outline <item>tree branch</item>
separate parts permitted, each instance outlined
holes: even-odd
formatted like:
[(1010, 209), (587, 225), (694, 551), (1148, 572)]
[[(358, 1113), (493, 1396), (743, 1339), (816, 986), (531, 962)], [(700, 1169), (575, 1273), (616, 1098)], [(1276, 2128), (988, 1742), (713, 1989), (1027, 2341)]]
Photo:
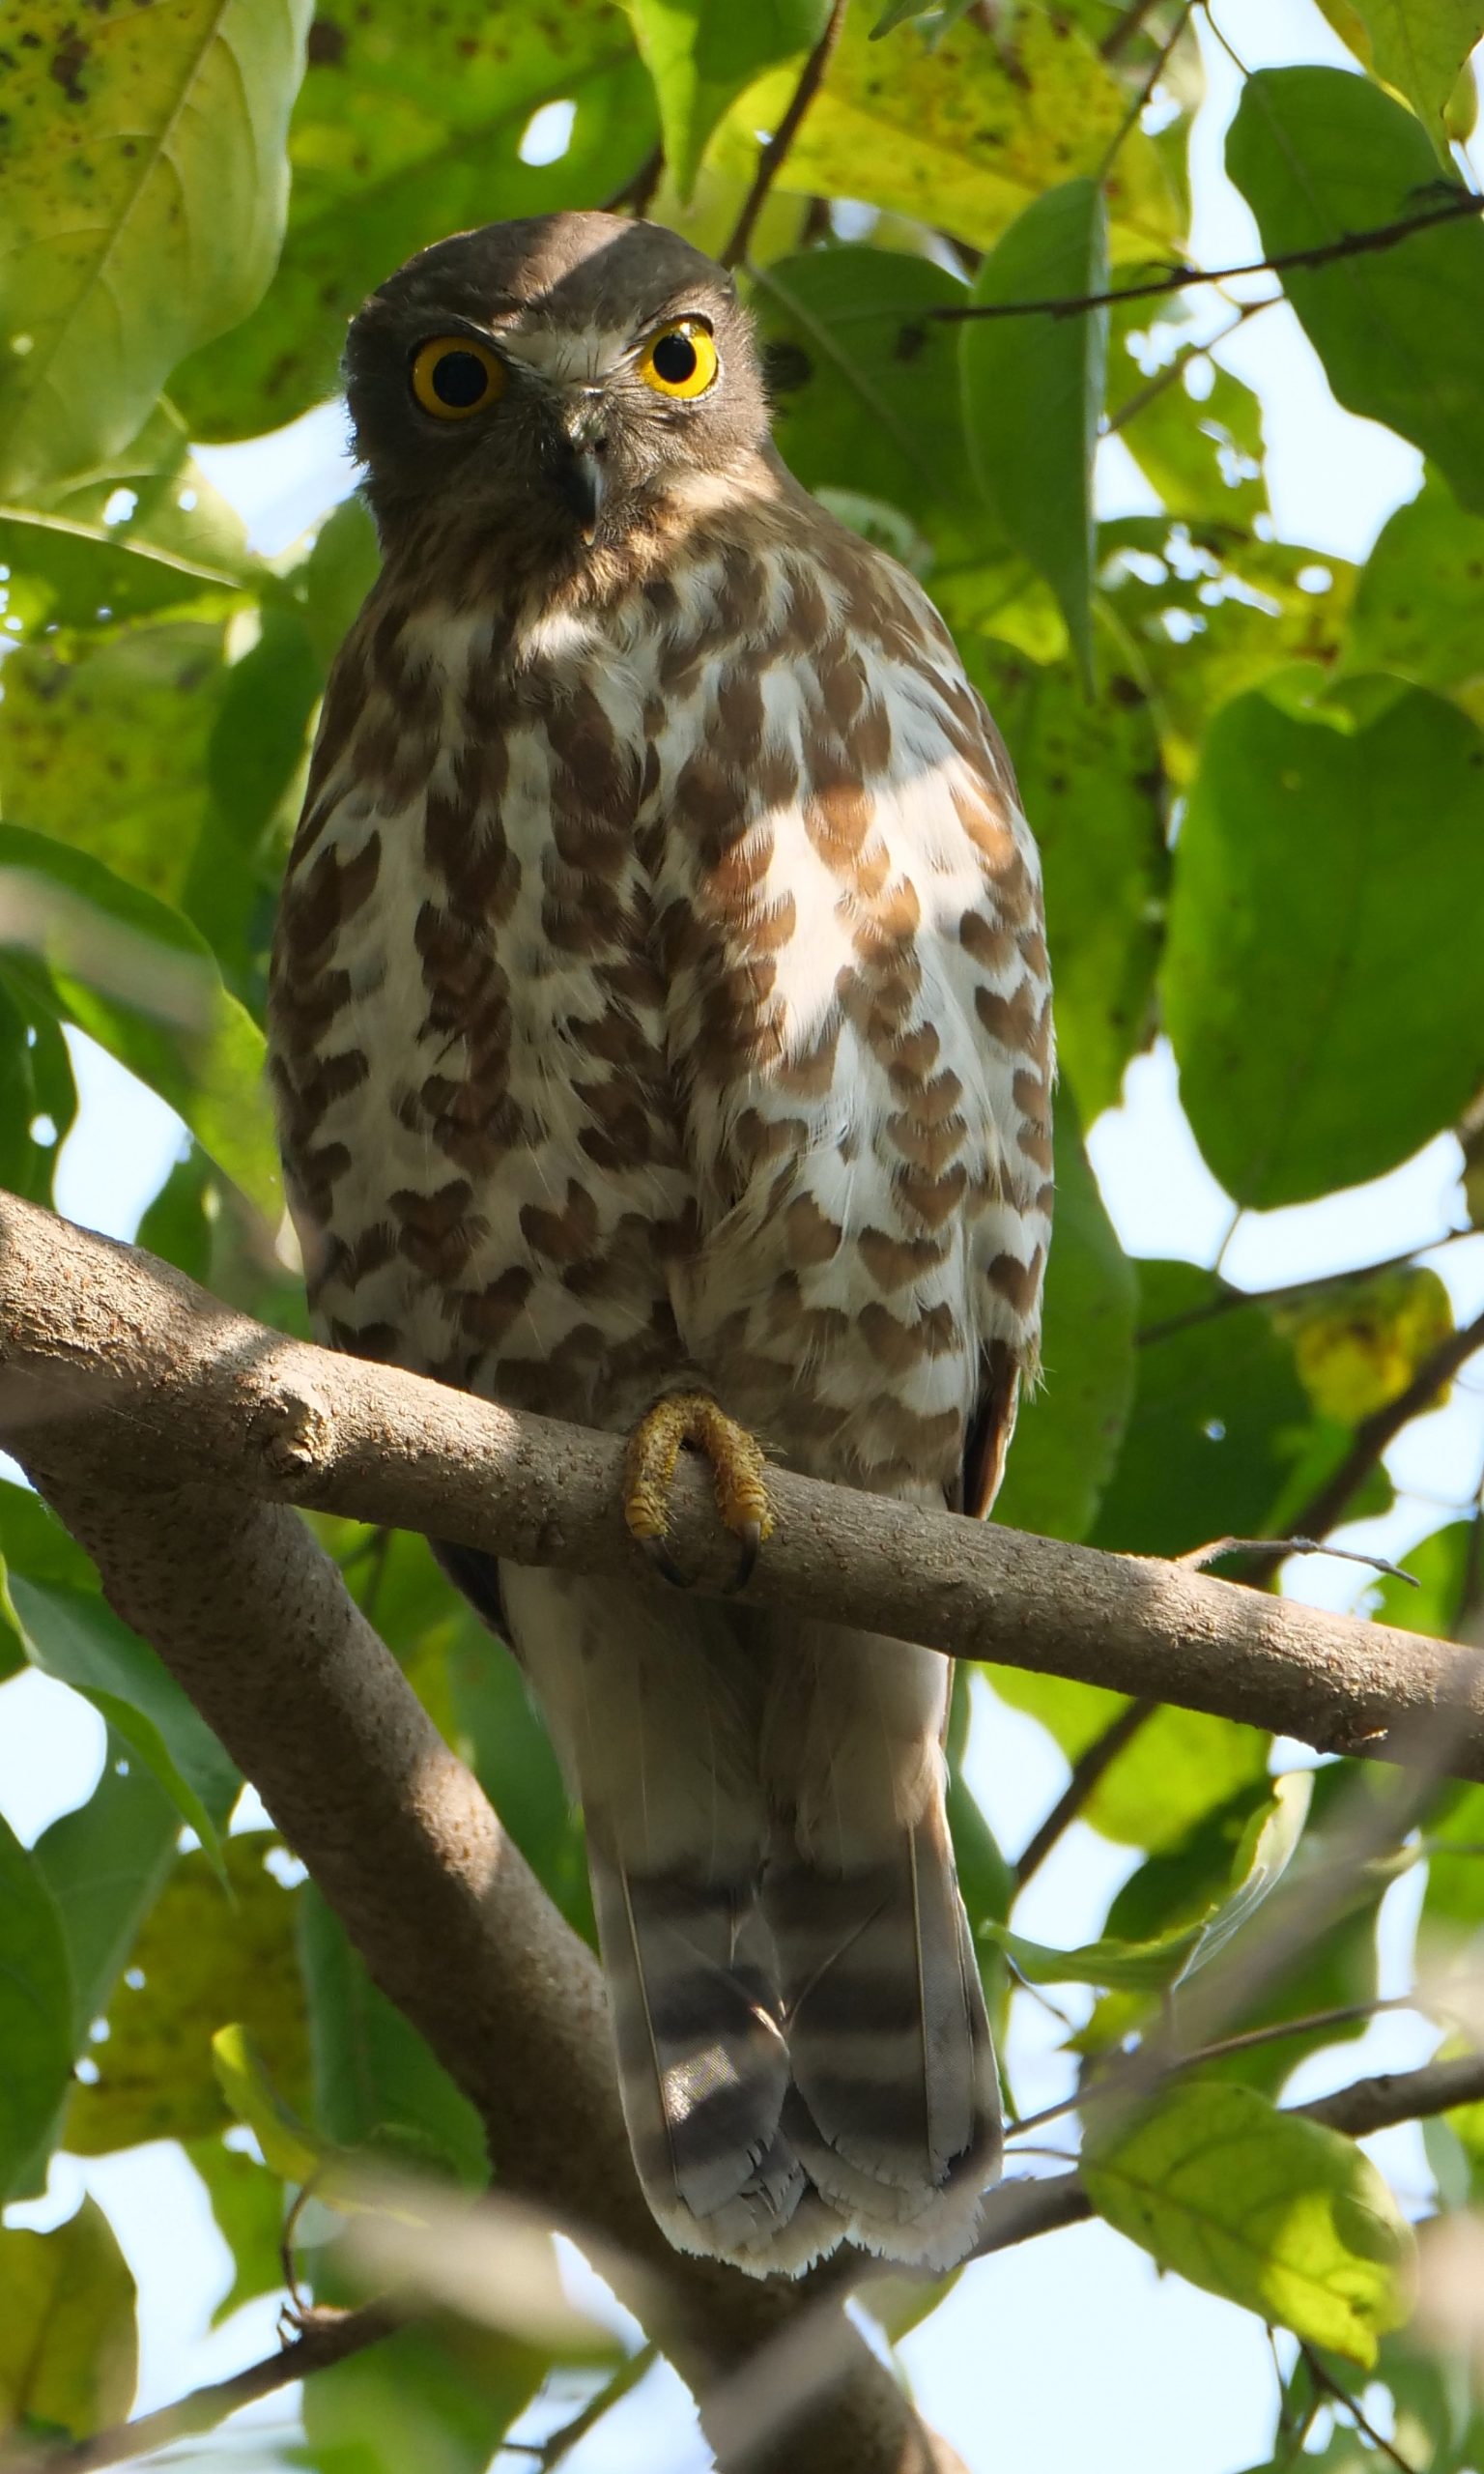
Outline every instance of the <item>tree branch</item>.
[(367, 2306), (309, 2326), (277, 2352), (222, 2380), (200, 2388), (175, 2403), (112, 2428), (73, 2445), (0, 2458), (2, 2474), (91, 2474), (152, 2454), (179, 2440), (207, 2431), (248, 2403), (344, 2360), (385, 2338), (399, 2322), (379, 2307)]
[[(468, 1507), (492, 1488), (533, 1559), (565, 1549), (564, 1526), (578, 1506), (577, 1536), (615, 1526), (616, 1445), (556, 1426), (523, 1442), (492, 1413), (441, 1387), (302, 1348), (220, 1307), (168, 1267), (8, 1198), (0, 1208), (0, 1429), (44, 1496), (96, 1561), (111, 1604), (154, 1646), (243, 1770), (337, 1913), (379, 1986), (418, 2030), (481, 2114), (503, 2191), (616, 2248), (642, 2273), (644, 2319), (701, 2404), (803, 2311), (817, 2312), (818, 2280), (795, 2287), (675, 2255), (654, 2225), (635, 2178), (611, 2065), (601, 1977), (592, 1955), (561, 1920), (463, 1765), (453, 1755), (303, 1522), (275, 1494), (351, 1504), (340, 1482), (354, 1468), (401, 1470), (399, 1521), (437, 1528), (441, 1484), (462, 1467)], [(810, 2397), (787, 2433), (746, 2461), (756, 2474), (964, 2474), (836, 2308), (829, 2312), (841, 2373), (826, 2402)]]
[[(1381, 2074), (1357, 2081), (1330, 2095), (1287, 2109), (1357, 2140), (1406, 2120), (1425, 2118), (1484, 2099), (1484, 2053), (1433, 2062), (1413, 2072)], [(983, 2211), (983, 2230), (973, 2256), (981, 2258), (1091, 2217), (1095, 2212), (1077, 2172), (1059, 2175), (1007, 2180), (987, 2195)]]
[[(228, 1560), (256, 1588), (249, 1538), (284, 1535), (267, 1508), (291, 1503), (425, 1532), (523, 1562), (631, 1577), (648, 1573), (620, 1518), (620, 1440), (494, 1407), (424, 1379), (292, 1341), (230, 1310), (152, 1256), (80, 1230), (35, 1206), (4, 1196), (0, 1213), (0, 1439), (58, 1500), (70, 1527), (96, 1529), (110, 1553), (149, 1503), (203, 1492), (238, 1507), (237, 1522), (213, 1514)], [(777, 1527), (748, 1590), (749, 1602), (782, 1604), (974, 1659), (991, 1659), (1206, 1711), (1332, 1750), (1412, 1759), (1418, 1727), (1447, 1731), (1446, 1770), (1484, 1781), (1484, 1664), (1475, 1651), (1298, 1604), (1159, 1562), (1076, 1547), (771, 1471)], [(677, 1476), (671, 1546), (702, 1590), (725, 1596), (733, 1580), (733, 1542), (719, 1527), (705, 1475), (693, 1462)], [(159, 1646), (158, 1625), (177, 1630), (197, 1562), (181, 1539), (186, 1569), (159, 1579), (131, 1621)], [(215, 1662), (201, 1663), (186, 1642), (194, 1693), (231, 1697)]]
[(834, 0), (823, 32), (804, 67), (794, 94), (774, 135), (762, 153), (755, 179), (732, 233), (719, 255), (719, 263), (729, 269), (744, 259), (763, 206), (790, 150), (807, 112), (820, 87), (842, 30), (847, 0)]
[(1275, 254), (1262, 260), (1207, 271), (1181, 264), (1156, 278), (1103, 292), (1005, 302), (948, 304), (932, 307), (924, 314), (932, 321), (950, 323), (1037, 315), (1068, 317), (1137, 300), (1160, 297), (1195, 287), (1222, 284), (1238, 278), (1322, 266), (1359, 255), (1388, 250), (1424, 229), (1484, 214), (1484, 199), (1462, 189), (1446, 203), (1386, 224), (1342, 235), (1332, 241)]

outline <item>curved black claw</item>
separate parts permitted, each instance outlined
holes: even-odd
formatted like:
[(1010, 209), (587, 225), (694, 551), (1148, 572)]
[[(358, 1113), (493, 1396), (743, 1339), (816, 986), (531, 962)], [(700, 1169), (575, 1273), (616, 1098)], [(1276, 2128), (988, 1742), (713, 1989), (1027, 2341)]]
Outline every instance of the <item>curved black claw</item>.
[(726, 1595), (737, 1595), (746, 1589), (756, 1568), (762, 1541), (761, 1523), (756, 1520), (749, 1520), (735, 1531), (740, 1542), (740, 1551), (736, 1572), (727, 1587)]
[(649, 1537), (638, 1540), (645, 1556), (655, 1570), (670, 1586), (682, 1591), (689, 1591), (695, 1587), (694, 1579), (677, 1565), (670, 1554), (662, 1539)]

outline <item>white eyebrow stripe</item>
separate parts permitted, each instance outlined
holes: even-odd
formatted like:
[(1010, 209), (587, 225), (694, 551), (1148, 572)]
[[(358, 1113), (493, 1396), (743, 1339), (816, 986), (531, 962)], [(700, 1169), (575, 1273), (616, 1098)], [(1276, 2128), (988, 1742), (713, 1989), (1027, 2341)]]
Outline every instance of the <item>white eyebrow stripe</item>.
[(631, 329), (572, 331), (533, 326), (506, 329), (497, 333), (498, 346), (507, 357), (546, 378), (559, 382), (597, 381), (607, 376), (633, 348), (635, 338)]

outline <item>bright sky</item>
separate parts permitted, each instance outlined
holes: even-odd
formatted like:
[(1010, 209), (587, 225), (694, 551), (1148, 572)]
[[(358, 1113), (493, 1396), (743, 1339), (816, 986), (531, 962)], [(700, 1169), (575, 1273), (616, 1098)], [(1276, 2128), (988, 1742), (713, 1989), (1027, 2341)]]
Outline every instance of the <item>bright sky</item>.
[[(1137, 2251), (1094, 2223), (975, 2266), (902, 2351), (925, 2409), (978, 2474), (1035, 2465), (1055, 2474), (1096, 2464), (1099, 2474), (1229, 2474), (1265, 2457), (1276, 2392), (1267, 2340), (1254, 2318), (1155, 2270)], [(1443, 1137), (1387, 1179), (1310, 1206), (1240, 1220), (1201, 1161), (1180, 1108), (1173, 1061), (1163, 1048), (1129, 1070), (1123, 1105), (1094, 1127), (1089, 1144), (1110, 1211), (1130, 1252), (1215, 1260), (1241, 1285), (1268, 1287), (1427, 1246), (1463, 1224), (1457, 1144)], [(70, 2213), (86, 2186), (108, 2210), (141, 2285), (144, 2344), (138, 2409), (148, 2409), (272, 2350), (274, 2303), (254, 2304), (210, 2338), (202, 2326), (230, 2271), (194, 2176), (179, 2154), (161, 2145), (87, 2163), (58, 2159), (46, 2198), (11, 2220), (46, 2225)], [(1279, 536), (1359, 561), (1387, 514), (1418, 486), (1420, 458), (1385, 431), (1339, 411), (1290, 310), (1279, 306), (1249, 322), (1221, 356), (1264, 399), (1270, 486)], [(64, 1152), (57, 1188), (60, 1208), (88, 1224), (128, 1236), (180, 1145), (173, 1115), (100, 1053), (78, 1043), (83, 1114)], [(66, 1689), (33, 1675), (5, 1687), (0, 1806), (25, 1840), (93, 1791), (102, 1751), (101, 1722)], [(328, 406), (272, 439), (200, 456), (268, 551), (283, 547), (351, 486), (339, 409)], [(1344, 1536), (1393, 1557), (1468, 1502), (1484, 1457), (1484, 1388), (1464, 1380), (1448, 1407), (1415, 1424), (1388, 1457), (1399, 1497), (1392, 1512)], [(1066, 1768), (1040, 1729), (997, 1706), (983, 1685), (971, 1761), (975, 1788), (1009, 1852), (1017, 1850), (1065, 1784)], [(699, 2474), (707, 2463), (679, 2380), (658, 2371), (572, 2454), (572, 2474)], [(1095, 1933), (1130, 1859), (1077, 1824), (1037, 1879), (1016, 1917), (1025, 1932), (1067, 1946)], [(1260, 255), (1253, 220), (1221, 171), (1221, 141), (1237, 97), (1236, 72), (1202, 29), (1209, 88), (1195, 138), (1196, 256), (1210, 265)], [(1318, 59), (1352, 65), (1310, 0), (1229, 0), (1218, 14), (1249, 67)], [(1418, 2022), (1384, 2018), (1333, 2066), (1312, 2061), (1297, 2093), (1425, 2058), (1436, 2039)], [(1023, 2001), (1008, 2057), (1022, 2105), (1051, 2103), (1070, 2085), (1054, 2022)], [(1484, 1308), (1484, 1236), (1450, 1245), (1435, 1258), (1461, 1321)], [(1384, 1992), (1402, 1990), (1419, 1881), (1409, 1879), (1390, 1893), (1384, 1915)], [(1365, 1583), (1356, 1566), (1311, 1558), (1291, 1573), (1290, 1587), (1321, 1603), (1353, 1604)], [(239, 2421), (228, 2463), (258, 2464), (270, 2431), (289, 2436), (291, 2399), (275, 2399)], [(1417, 2137), (1401, 2131), (1369, 2143), (1407, 2199), (1431, 2187)], [(1153, 504), (1130, 458), (1115, 444), (1099, 475), (1106, 514)]]

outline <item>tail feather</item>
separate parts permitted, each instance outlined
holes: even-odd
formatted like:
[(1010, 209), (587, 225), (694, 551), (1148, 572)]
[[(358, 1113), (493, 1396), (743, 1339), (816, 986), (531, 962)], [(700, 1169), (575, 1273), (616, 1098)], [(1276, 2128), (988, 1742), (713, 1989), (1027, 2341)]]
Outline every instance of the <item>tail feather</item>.
[(946, 2266), (970, 2245), (981, 2195), (998, 2166), (1002, 2143), (998, 2085), (986, 2016), (940, 1804), (903, 1833), (894, 1857), (838, 1876), (797, 1859), (769, 1868), (763, 1895), (778, 1953), (792, 2086), (783, 2119), (811, 2180), (840, 2214), (855, 2242), (906, 2261)]
[(621, 2092), (635, 2159), (650, 2206), (677, 2248), (767, 2267), (802, 2264), (829, 2243), (802, 2166), (781, 2123), (789, 2071), (768, 1942), (749, 1885), (636, 1879), (596, 1854), (592, 1862), (594, 1896), (609, 1982)]

